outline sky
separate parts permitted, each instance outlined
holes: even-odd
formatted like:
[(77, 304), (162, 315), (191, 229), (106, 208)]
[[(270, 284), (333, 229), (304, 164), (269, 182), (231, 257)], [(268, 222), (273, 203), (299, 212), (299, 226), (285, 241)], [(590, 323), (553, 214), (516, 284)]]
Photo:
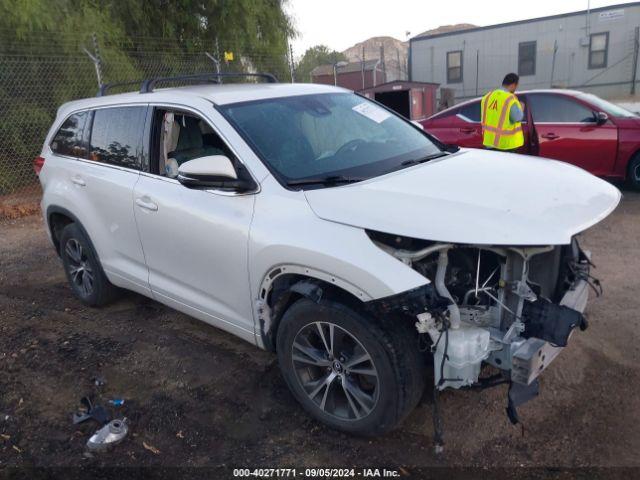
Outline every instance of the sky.
[[(424, 31), (443, 25), (459, 23), (469, 23), (481, 26), (583, 10), (587, 9), (588, 2), (594, 8), (625, 3), (621, 0), (540, 0), (529, 1), (507, 0), (289, 0), (287, 10), (293, 17), (300, 36), (292, 41), (295, 57), (300, 57), (308, 47), (324, 44), (340, 52), (359, 42), (374, 36), (391, 36), (403, 41)], [(406, 32), (411, 32), (408, 38)]]

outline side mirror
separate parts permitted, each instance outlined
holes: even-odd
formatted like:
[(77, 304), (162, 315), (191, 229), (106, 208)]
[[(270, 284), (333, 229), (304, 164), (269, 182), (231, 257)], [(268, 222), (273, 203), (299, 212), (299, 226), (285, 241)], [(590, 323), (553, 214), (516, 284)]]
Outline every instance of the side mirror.
[(223, 155), (211, 155), (190, 160), (179, 166), (177, 179), (182, 184), (190, 188), (215, 188), (237, 190), (242, 190), (250, 188), (249, 182), (238, 179), (236, 171), (230, 159)]
[(602, 125), (606, 123), (607, 122), (609, 118), (607, 113), (603, 112), (599, 111), (601, 112), (596, 112), (595, 116), (596, 118), (596, 122), (598, 125)]

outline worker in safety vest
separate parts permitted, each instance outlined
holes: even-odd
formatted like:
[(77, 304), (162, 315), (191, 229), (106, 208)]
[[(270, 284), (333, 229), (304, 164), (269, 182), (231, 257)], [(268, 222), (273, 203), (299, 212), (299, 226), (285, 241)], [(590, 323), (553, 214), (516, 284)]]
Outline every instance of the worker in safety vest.
[(521, 124), (524, 115), (522, 106), (514, 93), (518, 87), (519, 79), (518, 74), (510, 73), (503, 78), (502, 87), (486, 94), (481, 100), (481, 119), (483, 134), (483, 144), (485, 148), (506, 151), (514, 151), (524, 144), (524, 139)]

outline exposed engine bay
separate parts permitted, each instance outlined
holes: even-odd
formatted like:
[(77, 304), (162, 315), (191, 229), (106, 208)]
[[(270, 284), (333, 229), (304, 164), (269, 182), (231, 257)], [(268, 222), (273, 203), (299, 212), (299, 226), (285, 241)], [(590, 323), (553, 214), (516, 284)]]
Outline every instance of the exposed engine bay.
[(561, 351), (575, 328), (586, 329), (587, 323), (583, 316), (590, 288), (599, 294), (601, 289), (599, 282), (590, 275), (591, 264), (588, 253), (581, 249), (575, 236), (570, 245), (554, 246), (514, 247), (479, 245), (461, 245), (420, 240), (368, 231), (370, 238), (380, 247), (429, 279), (440, 298), (448, 300), (444, 308), (428, 308), (417, 314), (416, 328), (421, 335), (427, 335), (434, 358), (434, 389), (474, 387), (487, 381), (480, 378), (481, 364), (485, 362), (501, 370), (501, 383), (510, 383), (508, 413), (512, 422), (517, 423), (516, 407), (538, 394), (537, 378)]

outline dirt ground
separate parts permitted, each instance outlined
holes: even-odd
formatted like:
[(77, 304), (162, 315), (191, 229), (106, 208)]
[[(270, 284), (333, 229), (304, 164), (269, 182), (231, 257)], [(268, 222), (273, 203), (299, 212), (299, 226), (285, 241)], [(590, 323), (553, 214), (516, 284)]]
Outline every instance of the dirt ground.
[[(441, 395), (446, 445), (444, 453), (435, 457), (432, 446), (431, 404), (429, 394), (398, 431), (377, 439), (361, 439), (337, 433), (310, 419), (292, 398), (280, 376), (275, 356), (146, 298), (131, 293), (103, 310), (86, 308), (73, 298), (59, 261), (47, 239), (39, 215), (0, 223), (0, 468), (10, 466), (291, 466), (402, 466), (409, 470), (418, 466), (558, 466), (640, 466), (640, 365), (639, 318), (640, 194), (626, 191), (624, 200), (613, 215), (583, 236), (582, 244), (593, 252), (596, 276), (604, 283), (604, 297), (592, 299), (588, 308), (589, 330), (575, 334), (570, 345), (542, 377), (540, 397), (519, 409), (525, 429), (510, 424), (505, 415), (506, 386), (483, 391), (447, 391)], [(97, 428), (91, 421), (74, 427), (70, 417), (85, 394), (107, 407), (109, 399), (123, 397), (126, 404), (111, 411), (130, 420), (130, 436), (110, 452), (91, 455), (84, 450), (87, 439)], [(107, 383), (98, 388), (91, 379), (101, 375)]]

